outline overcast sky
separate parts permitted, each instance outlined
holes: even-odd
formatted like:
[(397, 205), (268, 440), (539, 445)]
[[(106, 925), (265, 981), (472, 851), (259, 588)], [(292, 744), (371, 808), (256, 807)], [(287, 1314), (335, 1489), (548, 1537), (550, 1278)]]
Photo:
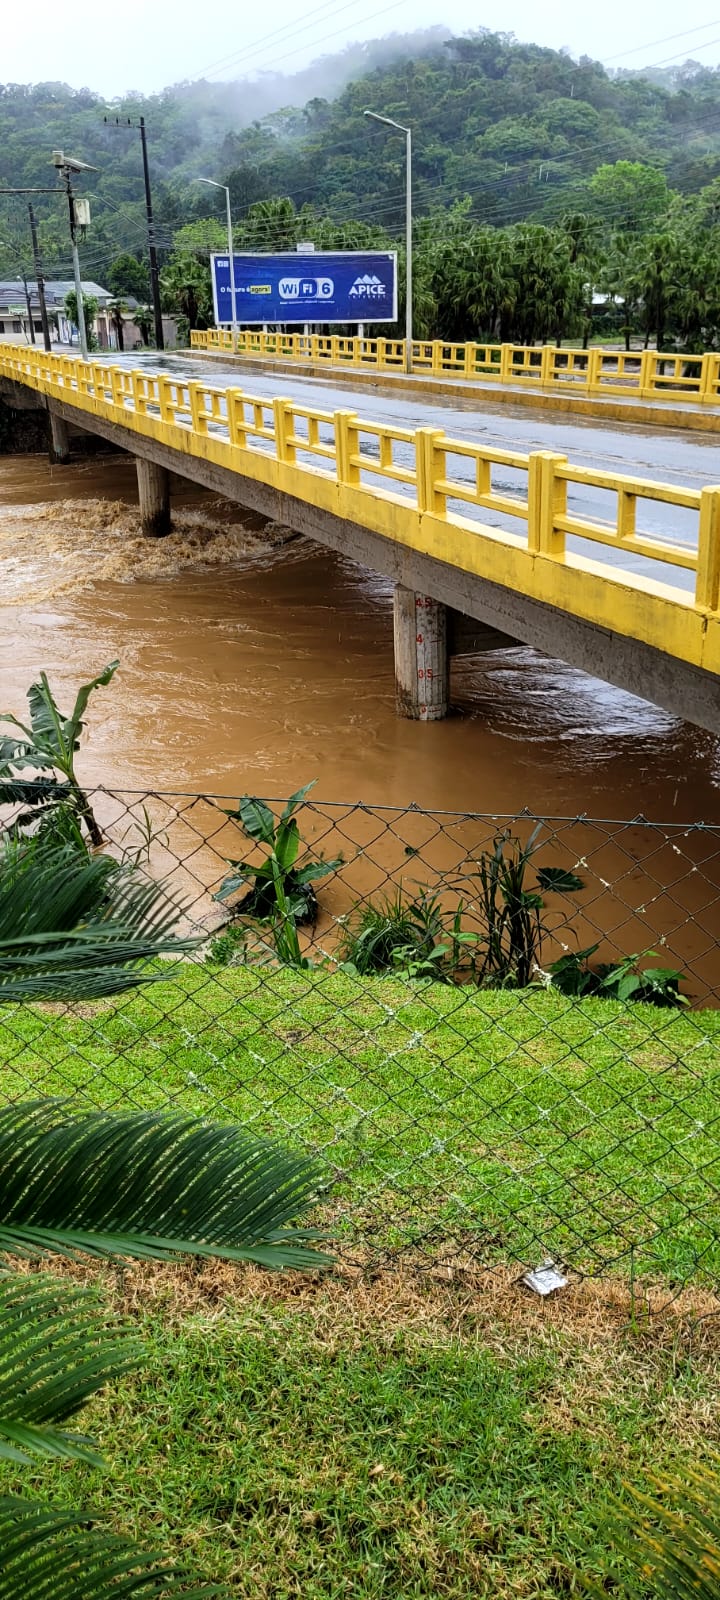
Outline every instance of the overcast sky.
[(278, 69), (289, 74), (319, 55), (337, 50), (349, 42), (440, 22), (457, 32), (481, 26), (513, 32), (519, 38), (591, 55), (612, 65), (633, 67), (680, 62), (690, 56), (713, 66), (720, 62), (720, 0), (678, 8), (676, 0), (606, 0), (592, 5), (574, 0), (503, 0), (481, 13), (475, 0), (311, 0), (303, 7), (294, 0), (276, 0), (273, 6), (198, 4), (198, 0), (126, 0), (120, 10), (98, 8), (97, 0), (77, 0), (60, 14), (56, 0), (34, 0), (31, 26), (20, 26), (17, 7), (12, 28), (6, 29), (0, 71), (3, 82), (64, 81), (76, 87), (88, 86), (110, 97), (129, 89), (154, 91), (189, 77), (234, 78), (251, 71)]

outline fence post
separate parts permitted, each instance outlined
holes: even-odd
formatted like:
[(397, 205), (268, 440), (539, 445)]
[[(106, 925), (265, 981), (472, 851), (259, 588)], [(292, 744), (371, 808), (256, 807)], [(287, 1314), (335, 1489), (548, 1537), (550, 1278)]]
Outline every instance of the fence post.
[(557, 468), (566, 464), (567, 458), (560, 454), (547, 451), (531, 453), (529, 457), (528, 474), (528, 549), (536, 553), (557, 558), (565, 556), (565, 534), (555, 527), (556, 518), (565, 514), (567, 505), (567, 486), (565, 481), (557, 475)]
[(464, 357), (464, 365), (463, 374), (465, 378), (469, 378), (475, 375), (475, 367), (477, 352), (477, 342), (470, 342), (465, 344)]
[(444, 517), (446, 516), (446, 495), (438, 486), (438, 479), (444, 478), (445, 468), (445, 451), (442, 444), (444, 437), (443, 430), (427, 427), (416, 430), (415, 434), (417, 506), (420, 513), (428, 512)]
[(700, 492), (700, 509), (695, 604), (717, 612), (720, 589), (720, 487), (703, 487)]
[(295, 462), (296, 456), (295, 446), (293, 442), (293, 404), (291, 400), (276, 396), (273, 401), (274, 431), (276, 456), (279, 461), (291, 464)]
[(514, 347), (510, 344), (501, 344), (500, 371), (500, 381), (509, 383), (512, 378), (512, 374), (511, 370)]

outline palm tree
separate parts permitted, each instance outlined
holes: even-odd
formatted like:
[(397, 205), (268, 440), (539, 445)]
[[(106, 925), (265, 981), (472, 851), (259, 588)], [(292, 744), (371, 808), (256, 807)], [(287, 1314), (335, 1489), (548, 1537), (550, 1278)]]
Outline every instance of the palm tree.
[(138, 305), (135, 309), (134, 316), (134, 320), (139, 330), (143, 345), (147, 347), (150, 343), (150, 339), (154, 323), (153, 311), (151, 307), (147, 305)]
[(108, 303), (111, 324), (116, 335), (118, 351), (124, 352), (124, 314), (127, 308), (124, 301), (120, 298), (116, 299)]
[[(182, 1253), (306, 1269), (328, 1263), (313, 1247), (314, 1233), (289, 1225), (317, 1194), (318, 1174), (308, 1158), (283, 1151), (232, 1126), (212, 1126), (181, 1114), (108, 1114), (47, 1100), (0, 1109), (0, 1251), (26, 1259), (55, 1255), (167, 1259)], [(184, 954), (195, 943), (173, 935), (178, 909), (164, 890), (133, 869), (63, 844), (43, 830), (31, 839), (11, 838), (0, 848), (0, 1003), (13, 1004), (62, 996), (69, 1000), (98, 998), (169, 974), (157, 957)], [(0, 1457), (22, 1465), (41, 1455), (98, 1462), (92, 1444), (68, 1425), (91, 1396), (138, 1359), (122, 1330), (110, 1331), (98, 1320), (96, 1296), (35, 1275), (16, 1278), (0, 1278)], [(185, 1575), (109, 1533), (88, 1512), (67, 1512), (17, 1496), (0, 1498), (0, 1594), (4, 1600), (103, 1600), (122, 1595), (194, 1599), (210, 1590), (188, 1589)]]
[(618, 1596), (618, 1600), (717, 1600), (720, 1595), (720, 1482), (716, 1458), (710, 1466), (684, 1466), (681, 1477), (651, 1478), (651, 1493), (629, 1485), (630, 1500), (613, 1504), (603, 1519), (609, 1550), (602, 1582), (585, 1581), (583, 1587), (599, 1600), (607, 1600), (608, 1590)]

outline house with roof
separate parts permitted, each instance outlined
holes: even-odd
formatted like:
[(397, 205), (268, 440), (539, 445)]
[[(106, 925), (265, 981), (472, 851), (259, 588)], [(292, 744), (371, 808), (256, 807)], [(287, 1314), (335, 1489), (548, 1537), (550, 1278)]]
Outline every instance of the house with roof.
[[(0, 340), (33, 343), (33, 337), (42, 339), (42, 325), (36, 281), (19, 279), (0, 281)], [(46, 280), (45, 285), (45, 297), (53, 342), (70, 345), (78, 337), (65, 311), (65, 296), (75, 287), (74, 280)], [(106, 348), (108, 343), (109, 317), (108, 308), (115, 298), (109, 291), (93, 281), (82, 281), (83, 295), (97, 299), (99, 312), (92, 328), (102, 343), (101, 328), (105, 331)]]

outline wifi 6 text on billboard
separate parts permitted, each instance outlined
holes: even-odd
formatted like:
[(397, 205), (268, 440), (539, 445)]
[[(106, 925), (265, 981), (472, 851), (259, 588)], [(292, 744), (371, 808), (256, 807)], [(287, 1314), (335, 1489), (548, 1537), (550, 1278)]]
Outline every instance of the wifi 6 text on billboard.
[[(317, 252), (304, 254), (287, 252), (282, 254), (234, 253), (236, 319), (240, 325), (258, 324), (394, 322), (397, 318), (397, 291), (396, 254), (392, 252)], [(230, 268), (228, 252), (211, 256), (215, 318), (218, 325), (232, 323)]]

